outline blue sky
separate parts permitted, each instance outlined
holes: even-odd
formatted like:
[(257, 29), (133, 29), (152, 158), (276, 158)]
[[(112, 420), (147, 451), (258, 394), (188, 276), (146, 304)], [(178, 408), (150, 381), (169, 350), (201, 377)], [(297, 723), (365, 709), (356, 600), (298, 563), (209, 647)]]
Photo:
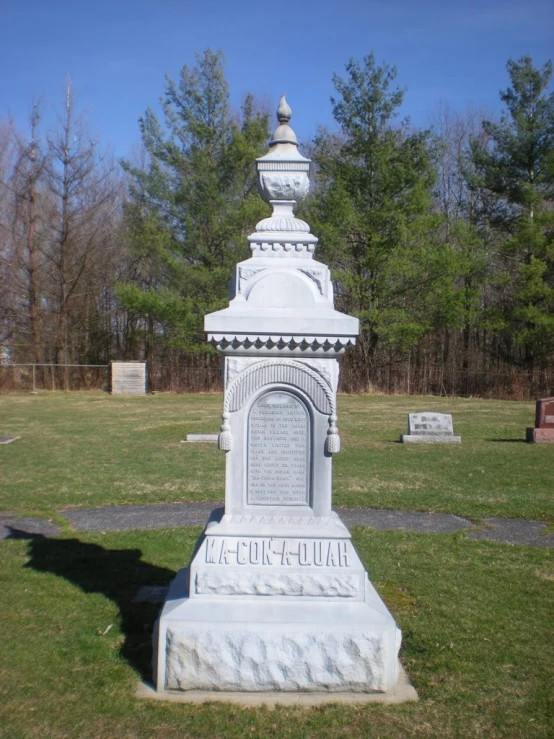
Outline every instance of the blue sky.
[(72, 77), (78, 108), (86, 110), (90, 129), (105, 145), (112, 145), (117, 156), (126, 156), (140, 139), (137, 120), (148, 106), (156, 108), (164, 89), (164, 74), (176, 78), (183, 64), (193, 65), (195, 53), (208, 47), (225, 51), (232, 103), (238, 106), (249, 90), (276, 108), (280, 94), (284, 91), (293, 110), (293, 125), (301, 141), (311, 138), (319, 123), (331, 125), (332, 72), (342, 75), (349, 57), (360, 59), (372, 50), (378, 61), (398, 66), (397, 84), (407, 89), (403, 111), (417, 126), (425, 126), (439, 99), (462, 111), (470, 105), (498, 112), (499, 90), (507, 87), (506, 60), (530, 53), (538, 66), (554, 56), (554, 4), (549, 0), (390, 0), (386, 1), (362, 0), (268, 0), (0, 0), (3, 33), (0, 48), (0, 122), (10, 117), (23, 129), (33, 100), (41, 98), (45, 122), (51, 120), (53, 105), (61, 103), (67, 74)]

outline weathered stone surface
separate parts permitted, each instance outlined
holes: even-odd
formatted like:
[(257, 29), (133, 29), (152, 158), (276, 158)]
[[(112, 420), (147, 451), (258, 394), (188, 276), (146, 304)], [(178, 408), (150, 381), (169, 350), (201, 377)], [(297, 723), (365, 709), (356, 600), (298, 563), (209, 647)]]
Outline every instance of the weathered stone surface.
[(397, 683), (393, 688), (386, 691), (361, 692), (357, 691), (269, 691), (257, 692), (198, 690), (181, 690), (159, 691), (145, 680), (139, 683), (135, 694), (136, 698), (172, 703), (185, 703), (201, 705), (207, 702), (229, 703), (245, 707), (263, 706), (269, 708), (292, 706), (307, 708), (329, 704), (339, 704), (357, 706), (370, 703), (387, 704), (398, 704), (406, 702), (417, 702), (419, 697), (401, 664), (399, 662)]
[(461, 443), (461, 437), (453, 435), (452, 415), (448, 414), (427, 411), (429, 412), (410, 413), (408, 417), (408, 434), (401, 435), (400, 440), (406, 443)]
[(528, 442), (533, 443), (554, 443), (554, 428), (538, 428), (528, 427), (526, 431), (526, 438)]
[(357, 596), (359, 591), (358, 587), (359, 579), (353, 576), (322, 575), (314, 574), (286, 574), (274, 572), (259, 574), (236, 572), (226, 574), (201, 572), (196, 575), (195, 590), (197, 594), (227, 595), (294, 596), (351, 598)]
[(57, 536), (59, 532), (58, 526), (51, 522), (37, 517), (29, 517), (19, 518), (0, 515), (0, 540), (9, 539), (31, 539), (36, 536), (53, 537)]
[(536, 401), (536, 408), (535, 427), (543, 429), (554, 429), (554, 397), (547, 398), (543, 398)]
[(187, 434), (186, 438), (186, 442), (192, 443), (199, 442), (213, 442), (217, 443), (219, 434)]
[(309, 501), (309, 464), (310, 434), (309, 413), (305, 404), (291, 393), (273, 392), (261, 396), (253, 405), (248, 417), (247, 500), (248, 504), (269, 505), (281, 504), (296, 505), (306, 505)]
[(383, 679), (386, 666), (386, 649), (378, 633), (364, 632), (304, 631), (252, 632), (248, 630), (201, 630), (173, 631), (170, 627), (167, 634), (168, 652), (166, 688), (184, 690), (192, 689), (242, 691), (363, 691), (378, 690), (385, 691), (387, 687)]
[(424, 435), (440, 435), (453, 434), (452, 416), (448, 414), (433, 412), (423, 412), (421, 413), (410, 413), (408, 417), (408, 430), (409, 434)]
[(126, 362), (112, 361), (111, 366), (111, 390), (112, 394), (130, 395), (141, 395), (146, 393), (146, 362)]
[(274, 209), (272, 215), (259, 223), (249, 240), (253, 257), (237, 265), (234, 296), (226, 309), (205, 316), (207, 339), (225, 355), (225, 389), (219, 447), (226, 455), (225, 508), (223, 516), (212, 519), (188, 569), (180, 571), (172, 584), (155, 631), (155, 679), (158, 690), (269, 691), (392, 691), (397, 683), (400, 635), (393, 618), (370, 582), (351, 541), (350, 533), (332, 510), (332, 456), (340, 450), (336, 397), (338, 375), (337, 356), (355, 342), (359, 326), (358, 319), (335, 311), (330, 270), (312, 258), (317, 240), (307, 224), (294, 216), (295, 201), (307, 192), (309, 161), (298, 153), (296, 138), (288, 125), (291, 110), (282, 103), (277, 127), (269, 153), (257, 161), (260, 188)]
[(401, 436), (401, 441), (404, 443), (439, 444), (452, 443), (461, 443), (461, 437), (452, 435), (442, 435), (438, 434), (434, 435), (409, 435), (405, 434)]

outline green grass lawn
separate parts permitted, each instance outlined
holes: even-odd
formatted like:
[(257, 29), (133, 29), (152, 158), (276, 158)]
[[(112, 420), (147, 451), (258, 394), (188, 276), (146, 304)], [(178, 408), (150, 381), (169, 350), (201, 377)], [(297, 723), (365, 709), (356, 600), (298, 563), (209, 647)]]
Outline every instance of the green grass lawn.
[[(211, 444), (179, 444), (187, 433), (216, 433), (219, 429), (222, 400), (221, 395), (152, 395), (141, 397), (117, 397), (99, 393), (45, 393), (0, 395), (0, 434), (22, 436), (16, 443), (0, 447), (0, 508), (22, 515), (33, 512), (55, 518), (60, 507), (222, 500), (224, 487), (224, 455)], [(450, 398), (343, 396), (339, 398), (339, 425), (343, 449), (334, 459), (334, 504), (342, 506), (449, 512), (474, 519), (494, 516), (554, 519), (554, 445), (532, 445), (525, 443), (525, 428), (534, 422), (534, 403)], [(399, 434), (406, 431), (408, 411), (434, 410), (453, 413), (455, 433), (462, 435), (462, 445), (399, 445)]]
[(143, 737), (442, 737), (552, 737), (554, 730), (551, 708), (553, 671), (552, 629), (554, 571), (549, 550), (472, 541), (461, 535), (421, 535), (354, 528), (354, 544), (403, 632), (402, 660), (421, 698), (417, 704), (348, 706), (336, 704), (315, 708), (243, 708), (227, 704), (194, 705), (161, 703), (137, 699), (134, 695), (139, 679), (149, 677), (152, 627), (158, 608), (131, 602), (140, 585), (165, 584), (190, 557), (199, 529), (92, 534), (53, 539), (8, 540), (0, 543), (2, 638), (0, 642), (0, 737), (134, 738)]
[[(0, 542), (0, 609), (3, 629), (0, 644), (0, 737), (130, 739), (145, 737), (445, 737), (550, 737), (554, 735), (552, 704), (554, 581), (551, 550), (470, 540), (464, 534), (428, 535), (353, 529), (354, 542), (374, 582), (403, 631), (402, 661), (421, 698), (417, 704), (245, 709), (227, 704), (188, 705), (152, 702), (135, 698), (137, 682), (150, 676), (152, 627), (159, 607), (131, 602), (140, 585), (164, 585), (188, 562), (200, 529), (73, 534), (65, 522), (63, 535), (52, 540), (37, 536)], [(217, 395), (161, 395), (120, 399), (102, 394), (0, 395), (0, 434), (22, 436), (17, 442), (0, 448), (0, 508), (20, 514), (39, 513), (60, 520), (61, 507), (222, 499), (224, 455), (210, 445), (179, 444), (187, 433), (218, 432), (222, 398)], [(340, 397), (339, 418), (343, 451), (334, 459), (335, 504), (447, 512), (477, 518), (488, 516), (520, 516), (553, 519), (554, 447), (523, 444), (525, 429), (533, 420), (533, 403), (428, 398)], [(461, 446), (406, 446), (396, 443), (411, 410), (452, 411)]]

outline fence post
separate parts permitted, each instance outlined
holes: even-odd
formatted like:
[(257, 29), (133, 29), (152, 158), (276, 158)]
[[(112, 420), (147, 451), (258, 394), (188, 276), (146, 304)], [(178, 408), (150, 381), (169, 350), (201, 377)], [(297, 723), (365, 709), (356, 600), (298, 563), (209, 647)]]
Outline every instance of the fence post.
[(36, 395), (36, 364), (32, 364), (32, 393)]

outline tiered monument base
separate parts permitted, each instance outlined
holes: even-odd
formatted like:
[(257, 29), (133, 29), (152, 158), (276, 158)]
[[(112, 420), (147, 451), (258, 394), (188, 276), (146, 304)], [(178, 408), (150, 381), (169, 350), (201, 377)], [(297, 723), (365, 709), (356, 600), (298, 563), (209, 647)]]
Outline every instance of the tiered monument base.
[[(394, 692), (398, 677), (398, 653), (401, 635), (392, 617), (370, 582), (341, 522), (334, 514), (326, 524), (322, 522), (320, 535), (312, 528), (310, 537), (306, 525), (297, 537), (206, 535), (189, 569), (181, 570), (172, 585), (155, 630), (157, 690), (181, 691), (200, 690), (255, 692), (265, 691)], [(334, 537), (322, 537), (323, 530), (336, 532)]]

